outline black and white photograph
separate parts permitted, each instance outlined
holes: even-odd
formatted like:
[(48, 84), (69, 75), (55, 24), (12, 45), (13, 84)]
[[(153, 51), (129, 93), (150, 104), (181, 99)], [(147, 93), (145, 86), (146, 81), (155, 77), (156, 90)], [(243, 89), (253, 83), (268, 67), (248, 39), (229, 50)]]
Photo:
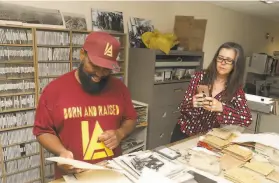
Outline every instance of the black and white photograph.
[(84, 15), (71, 13), (65, 12), (63, 12), (63, 14), (65, 22), (66, 28), (72, 30), (82, 30), (86, 31), (87, 30), (87, 26), (86, 19)]
[(153, 170), (166, 176), (171, 176), (183, 170), (184, 168), (181, 164), (177, 164), (166, 159), (162, 157), (157, 153), (155, 152), (151, 152), (139, 151), (134, 153), (128, 154), (115, 158), (114, 161), (117, 163), (121, 166), (125, 167), (129, 173), (133, 176), (138, 178), (141, 174), (144, 167), (146, 167)]
[(131, 162), (133, 166), (136, 170), (143, 171), (141, 170), (145, 167), (155, 170), (155, 171), (159, 171), (159, 170), (164, 164), (165, 163), (161, 161), (157, 158), (152, 155), (150, 155), (146, 157), (134, 157)]
[(142, 41), (141, 36), (146, 32), (150, 32), (154, 31), (154, 27), (151, 21), (152, 20), (148, 20), (141, 18), (130, 17), (129, 21), (128, 22), (128, 27), (129, 39), (130, 47), (137, 48), (146, 48), (146, 47)]
[(106, 11), (94, 9), (92, 9), (92, 27), (93, 31), (106, 31), (113, 32), (124, 33), (123, 18), (123, 14), (122, 12), (114, 11)]
[(10, 3), (0, 2), (0, 23), (3, 24), (9, 24), (22, 25), (31, 26), (42, 27), (61, 28), (65, 28), (65, 25), (63, 17), (60, 11), (58, 10), (39, 8), (32, 7), (13, 4)]

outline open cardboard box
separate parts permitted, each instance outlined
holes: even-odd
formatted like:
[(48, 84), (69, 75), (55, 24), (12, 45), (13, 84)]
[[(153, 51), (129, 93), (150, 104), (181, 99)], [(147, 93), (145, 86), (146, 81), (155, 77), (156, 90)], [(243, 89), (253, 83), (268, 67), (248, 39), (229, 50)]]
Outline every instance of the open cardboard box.
[(204, 42), (206, 26), (207, 24), (207, 20), (203, 19), (196, 19), (192, 16), (175, 16), (174, 32), (177, 37), (178, 37), (180, 44), (179, 46), (184, 48), (185, 50), (194, 51), (202, 51)]

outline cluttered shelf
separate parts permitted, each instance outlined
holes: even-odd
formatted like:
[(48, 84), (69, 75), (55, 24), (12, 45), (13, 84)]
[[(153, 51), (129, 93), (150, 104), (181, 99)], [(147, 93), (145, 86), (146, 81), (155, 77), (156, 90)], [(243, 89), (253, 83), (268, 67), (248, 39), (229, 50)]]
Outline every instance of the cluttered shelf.
[(148, 105), (142, 102), (137, 101), (133, 100), (132, 102), (137, 113), (137, 118), (135, 131), (130, 135), (123, 141), (121, 143), (121, 147), (123, 151), (123, 154), (125, 154), (141, 150), (145, 150), (147, 145), (147, 137), (148, 121), (147, 123), (148, 117)]

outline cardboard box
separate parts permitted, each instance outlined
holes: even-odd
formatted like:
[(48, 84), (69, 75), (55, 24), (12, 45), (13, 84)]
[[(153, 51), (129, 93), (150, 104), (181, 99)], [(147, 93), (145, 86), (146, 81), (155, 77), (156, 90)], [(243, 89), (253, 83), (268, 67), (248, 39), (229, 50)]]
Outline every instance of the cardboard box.
[(185, 48), (183, 49), (187, 50), (194, 51), (201, 51), (203, 50), (203, 46), (207, 21), (208, 20), (200, 19), (196, 19), (195, 20), (193, 16), (175, 16), (174, 32), (178, 38), (180, 42), (180, 46)]

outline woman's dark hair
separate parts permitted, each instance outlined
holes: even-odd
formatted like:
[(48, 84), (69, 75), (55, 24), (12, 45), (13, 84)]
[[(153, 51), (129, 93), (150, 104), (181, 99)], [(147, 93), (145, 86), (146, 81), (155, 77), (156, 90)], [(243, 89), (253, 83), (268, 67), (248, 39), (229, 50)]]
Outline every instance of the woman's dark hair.
[(231, 49), (235, 51), (236, 55), (236, 57), (233, 63), (233, 68), (227, 79), (225, 90), (222, 96), (222, 101), (230, 101), (235, 93), (239, 88), (243, 86), (245, 67), (245, 61), (244, 52), (242, 46), (236, 43), (232, 42), (226, 42), (220, 46), (214, 56), (213, 60), (205, 71), (205, 76), (203, 80), (203, 83), (208, 85), (211, 86), (210, 89), (210, 93), (212, 93), (212, 87), (217, 77), (218, 72), (217, 71), (217, 58), (221, 49), (225, 48), (226, 49)]

